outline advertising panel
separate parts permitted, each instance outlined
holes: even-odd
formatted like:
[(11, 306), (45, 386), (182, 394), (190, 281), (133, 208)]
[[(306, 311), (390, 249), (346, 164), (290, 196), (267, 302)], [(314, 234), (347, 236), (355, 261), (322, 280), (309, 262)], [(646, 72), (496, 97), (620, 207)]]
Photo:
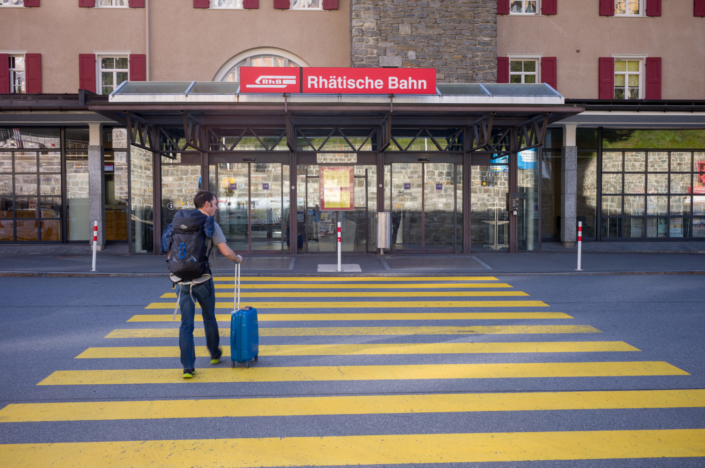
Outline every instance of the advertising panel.
[(354, 208), (354, 168), (350, 166), (337, 167), (331, 166), (321, 166), (319, 175), (320, 187), (320, 207), (321, 211), (328, 211), (332, 210), (341, 211), (352, 211)]

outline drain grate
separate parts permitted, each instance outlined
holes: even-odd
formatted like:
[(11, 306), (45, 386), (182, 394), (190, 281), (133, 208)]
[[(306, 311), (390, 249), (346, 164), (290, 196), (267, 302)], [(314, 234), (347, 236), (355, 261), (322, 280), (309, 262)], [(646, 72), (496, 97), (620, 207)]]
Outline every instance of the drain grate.
[(489, 268), (472, 257), (460, 256), (447, 257), (429, 256), (415, 256), (411, 257), (385, 257), (383, 260), (391, 270), (484, 270)]

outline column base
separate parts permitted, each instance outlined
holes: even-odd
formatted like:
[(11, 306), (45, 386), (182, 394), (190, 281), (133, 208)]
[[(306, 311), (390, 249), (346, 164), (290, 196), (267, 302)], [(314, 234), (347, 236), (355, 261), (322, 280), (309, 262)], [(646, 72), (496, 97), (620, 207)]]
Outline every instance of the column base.
[(562, 242), (562, 246), (565, 248), (571, 249), (574, 248), (575, 244), (575, 242)]

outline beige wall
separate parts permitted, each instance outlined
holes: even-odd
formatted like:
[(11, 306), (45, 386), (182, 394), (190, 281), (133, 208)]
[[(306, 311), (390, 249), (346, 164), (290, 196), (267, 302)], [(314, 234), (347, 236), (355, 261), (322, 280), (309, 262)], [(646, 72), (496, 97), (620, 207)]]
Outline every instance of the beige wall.
[[(148, 0), (150, 4), (151, 81), (211, 81), (222, 66), (231, 58), (250, 49), (264, 47), (283, 49), (300, 57), (311, 66), (350, 66), (349, 1), (340, 1), (340, 11), (283, 11), (273, 9), (271, 0), (261, 0), (259, 10), (214, 10), (194, 9), (192, 0)], [(23, 51), (42, 54), (43, 93), (76, 93), (79, 85), (78, 55), (100, 51), (121, 51), (146, 54), (145, 9), (118, 9), (78, 8), (78, 0), (44, 0), (39, 8), (0, 8), (0, 51)]]
[(559, 0), (557, 16), (520, 17), (516, 16), (498, 16), (498, 56), (539, 53), (546, 57), (557, 57), (558, 91), (569, 98), (584, 99), (598, 99), (598, 57), (610, 57), (614, 54), (639, 54), (662, 58), (662, 99), (705, 99), (705, 18), (693, 17), (693, 2), (689, 0), (662, 0), (662, 17), (620, 18), (599, 16), (599, 0)]

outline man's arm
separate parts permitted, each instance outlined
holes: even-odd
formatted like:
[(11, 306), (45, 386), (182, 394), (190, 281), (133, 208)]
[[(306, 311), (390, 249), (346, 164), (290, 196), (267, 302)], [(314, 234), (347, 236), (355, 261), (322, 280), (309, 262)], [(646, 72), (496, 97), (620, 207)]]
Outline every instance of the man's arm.
[(217, 246), (221, 253), (227, 258), (235, 262), (235, 263), (239, 263), (242, 261), (242, 257), (238, 255), (228, 246), (225, 241)]

